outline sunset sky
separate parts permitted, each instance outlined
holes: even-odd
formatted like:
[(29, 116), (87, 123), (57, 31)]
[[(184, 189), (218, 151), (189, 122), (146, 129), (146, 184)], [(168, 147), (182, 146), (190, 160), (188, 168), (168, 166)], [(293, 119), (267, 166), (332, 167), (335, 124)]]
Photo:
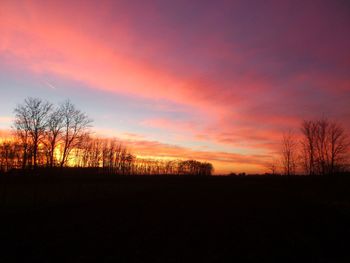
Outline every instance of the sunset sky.
[(281, 134), (289, 129), (298, 130), (303, 119), (325, 116), (343, 123), (350, 131), (350, 1), (336, 0), (323, 1), (313, 0), (270, 1), (254, 0), (231, 1), (217, 0), (207, 1), (203, 0), (75, 1), (30, 1), (0, 0), (0, 133), (5, 134), (11, 127), (14, 107), (28, 96), (38, 97), (57, 103), (69, 98), (76, 106), (87, 113), (94, 121), (94, 130), (98, 135), (121, 138), (137, 154), (144, 156), (166, 157), (202, 160), (212, 162), (216, 173), (238, 172), (259, 173), (267, 171), (266, 164), (272, 161), (274, 154), (278, 151)]

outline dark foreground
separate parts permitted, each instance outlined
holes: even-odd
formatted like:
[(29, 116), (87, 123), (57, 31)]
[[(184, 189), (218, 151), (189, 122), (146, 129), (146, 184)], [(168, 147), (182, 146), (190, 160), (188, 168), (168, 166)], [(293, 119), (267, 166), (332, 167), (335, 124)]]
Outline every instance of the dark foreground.
[(1, 212), (0, 216), (1, 246), (0, 262), (234, 262), (350, 262), (350, 177), (328, 178), (173, 178), (152, 177), (146, 178), (66, 177), (2, 178), (0, 180)]

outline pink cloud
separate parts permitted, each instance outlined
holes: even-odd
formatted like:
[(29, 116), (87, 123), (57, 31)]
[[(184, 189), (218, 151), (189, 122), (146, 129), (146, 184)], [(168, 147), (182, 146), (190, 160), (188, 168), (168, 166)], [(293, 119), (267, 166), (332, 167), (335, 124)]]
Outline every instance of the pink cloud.
[(141, 125), (148, 127), (169, 130), (173, 131), (188, 132), (193, 132), (198, 128), (199, 124), (194, 121), (187, 121), (170, 119), (162, 118), (154, 118), (152, 119), (148, 119), (141, 121)]
[[(129, 43), (128, 37), (129, 32), (121, 26), (116, 25), (113, 30), (115, 34), (126, 42), (117, 42), (116, 46), (112, 47), (99, 38), (94, 37), (93, 34), (86, 34), (80, 25), (72, 24), (63, 17), (51, 14), (58, 12), (48, 5), (47, 10), (37, 5), (25, 4), (19, 9), (8, 1), (4, 6), (5, 11), (1, 19), (2, 24), (7, 25), (0, 28), (0, 33), (4, 40), (0, 48), (1, 53), (10, 54), (19, 64), (24, 63), (29, 69), (38, 74), (53, 73), (86, 83), (91, 86), (104, 90), (155, 99), (169, 99), (182, 104), (186, 104), (201, 108), (205, 108), (210, 102), (202, 91), (197, 98), (193, 96), (196, 92), (197, 86), (189, 87), (187, 81), (170, 74), (167, 70), (156, 65), (129, 55), (125, 55), (123, 51)], [(87, 8), (87, 13), (80, 18), (85, 21), (90, 20), (88, 13), (92, 11)], [(109, 34), (108, 29), (103, 29), (102, 34)], [(156, 50), (158, 43), (154, 43)], [(212, 92), (210, 88), (205, 92)], [(204, 96), (201, 101), (200, 96)]]

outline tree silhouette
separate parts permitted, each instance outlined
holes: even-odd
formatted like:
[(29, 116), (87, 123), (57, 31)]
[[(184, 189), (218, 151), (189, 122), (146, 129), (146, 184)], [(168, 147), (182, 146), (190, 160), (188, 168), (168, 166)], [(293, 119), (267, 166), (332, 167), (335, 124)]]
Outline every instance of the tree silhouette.
[(303, 150), (302, 157), (303, 155), (303, 163), (304, 169), (307, 174), (312, 175), (315, 173), (315, 161), (316, 139), (317, 127), (315, 122), (313, 121), (307, 120), (309, 121), (304, 120), (301, 127), (301, 131), (303, 136), (302, 142)]
[(294, 175), (296, 171), (297, 159), (296, 161), (297, 153), (297, 142), (294, 135), (291, 131), (287, 131), (289, 132), (283, 134), (282, 143), (282, 148), (281, 152), (282, 156), (282, 162), (283, 170), (284, 174), (288, 176), (290, 175)]
[(63, 146), (61, 159), (60, 164), (61, 168), (65, 165), (72, 150), (79, 145), (84, 137), (88, 133), (88, 129), (92, 121), (88, 117), (86, 114), (75, 108), (75, 106), (68, 100), (59, 106), (62, 113), (63, 123), (63, 131), (62, 136)]
[(303, 149), (302, 156), (305, 172), (311, 175), (320, 175), (333, 174), (341, 171), (346, 164), (349, 147), (349, 139), (340, 123), (330, 121), (324, 118), (311, 121), (303, 121), (301, 130), (303, 136), (302, 143)]
[[(7, 171), (20, 168), (55, 167), (73, 166), (79, 168), (92, 168), (100, 173), (119, 175), (181, 175), (208, 176), (212, 174), (213, 168), (212, 163), (201, 162), (194, 160), (166, 160), (137, 158), (126, 146), (116, 139), (92, 137), (89, 131), (92, 122), (85, 113), (79, 110), (68, 100), (56, 107), (51, 103), (38, 98), (28, 98), (14, 109), (15, 117), (13, 126), (15, 139), (0, 142), (0, 171)], [(71, 156), (75, 158), (73, 162), (68, 162)]]
[(53, 167), (55, 163), (55, 161), (54, 157), (56, 148), (59, 142), (62, 137), (63, 129), (64, 125), (63, 120), (63, 113), (61, 108), (55, 108), (51, 113), (49, 117), (48, 125), (45, 138), (44, 143), (47, 149), (48, 157), (48, 165), (49, 167)]
[(15, 119), (14, 126), (17, 132), (23, 143), (24, 149), (24, 156), (23, 164), (25, 167), (27, 156), (28, 138), (31, 145), (33, 157), (32, 164), (36, 169), (37, 165), (38, 150), (39, 144), (44, 137), (50, 117), (50, 112), (52, 108), (52, 104), (46, 101), (44, 101), (38, 98), (30, 98), (25, 99), (23, 104), (18, 105), (14, 110), (15, 114)]
[(338, 172), (342, 165), (346, 163), (347, 154), (349, 150), (350, 142), (349, 137), (345, 135), (345, 131), (344, 129), (340, 124), (333, 122), (334, 123), (330, 123), (328, 131), (328, 136), (327, 136), (329, 151), (330, 159), (329, 161), (328, 159), (329, 165), (329, 172), (332, 176), (335, 172)]

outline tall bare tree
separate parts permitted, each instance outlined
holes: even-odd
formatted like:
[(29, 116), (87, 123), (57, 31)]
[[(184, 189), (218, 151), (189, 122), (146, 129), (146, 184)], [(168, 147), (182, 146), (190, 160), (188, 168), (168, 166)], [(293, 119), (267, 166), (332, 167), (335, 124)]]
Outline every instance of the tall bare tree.
[(14, 111), (15, 115), (14, 127), (16, 130), (23, 143), (24, 151), (24, 165), (25, 165), (27, 156), (28, 144), (28, 138), (30, 141), (32, 148), (33, 159), (32, 163), (35, 169), (37, 166), (38, 148), (41, 141), (45, 134), (45, 130), (47, 129), (50, 113), (52, 108), (52, 104), (46, 101), (42, 100), (38, 98), (30, 98), (25, 99), (23, 104), (17, 105)]
[(302, 141), (303, 151), (303, 162), (304, 170), (310, 175), (316, 174), (315, 173), (315, 162), (316, 140), (317, 126), (314, 121), (306, 120), (302, 122), (301, 130), (303, 137)]
[(332, 175), (340, 170), (346, 163), (348, 156), (350, 144), (349, 138), (346, 134), (344, 129), (339, 123), (333, 122), (329, 125), (327, 140), (328, 140), (329, 158), (329, 173)]
[(303, 138), (302, 142), (304, 151), (303, 152), (303, 158), (305, 166), (305, 171), (311, 175), (316, 174), (320, 175), (333, 174), (340, 171), (345, 164), (349, 150), (349, 139), (345, 132), (345, 131), (341, 124), (322, 118), (322, 119), (310, 121), (304, 121), (302, 125), (302, 129)]
[(58, 144), (62, 136), (64, 126), (63, 119), (63, 113), (61, 108), (55, 108), (51, 113), (49, 117), (48, 125), (46, 135), (45, 141), (45, 145), (47, 149), (48, 155), (48, 165), (49, 167), (53, 167), (55, 163), (55, 151)]
[(24, 169), (27, 167), (28, 159), (30, 154), (30, 150), (31, 146), (29, 136), (29, 132), (27, 128), (27, 117), (25, 116), (25, 117), (20, 119), (16, 119), (14, 124), (13, 126), (14, 130), (14, 134), (19, 143), (21, 147), (21, 151), (19, 153), (21, 156), (21, 168)]
[(329, 131), (330, 122), (324, 118), (314, 121), (315, 131), (315, 158), (316, 156), (315, 163), (315, 169), (317, 174), (321, 174), (324, 175), (328, 173), (329, 155), (328, 141)]
[(88, 131), (92, 120), (89, 119), (87, 115), (79, 110), (68, 100), (59, 106), (62, 113), (63, 122), (62, 145), (62, 151), (60, 165), (62, 167), (65, 165), (72, 150), (77, 147)]
[(283, 134), (282, 143), (281, 156), (282, 154), (282, 163), (284, 174), (289, 176), (290, 175), (295, 175), (297, 163), (297, 142), (295, 138), (295, 136), (292, 131), (288, 131), (288, 132)]

